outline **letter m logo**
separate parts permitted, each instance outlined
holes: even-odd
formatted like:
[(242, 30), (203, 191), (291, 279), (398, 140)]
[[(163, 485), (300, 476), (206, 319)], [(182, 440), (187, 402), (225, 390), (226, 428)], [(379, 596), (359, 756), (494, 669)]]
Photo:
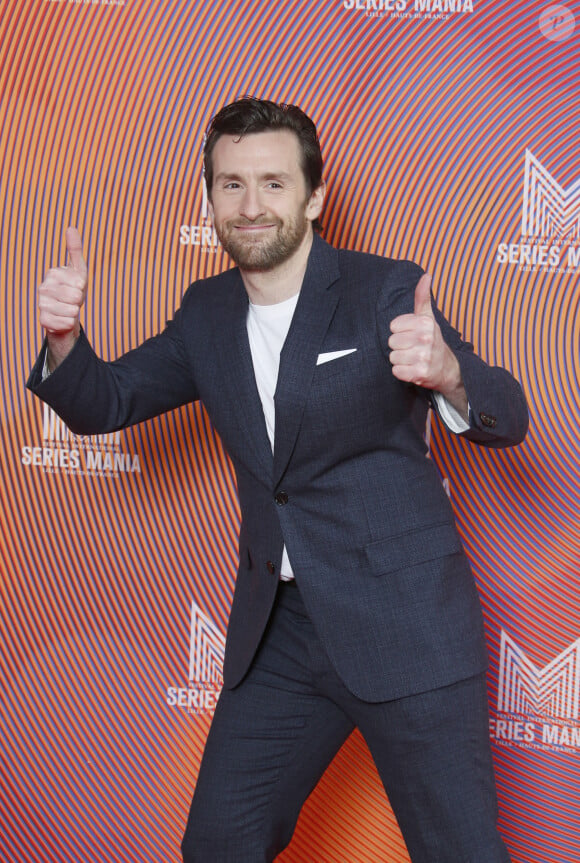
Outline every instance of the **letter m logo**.
[(521, 648), (502, 630), (501, 641), (499, 683), (497, 707), (498, 712), (543, 715), (565, 719), (579, 719), (580, 669), (580, 638), (543, 668), (539, 669), (529, 660)]
[(557, 236), (574, 240), (580, 240), (580, 179), (567, 190), (563, 189), (533, 155), (530, 150), (526, 150), (525, 161), (524, 193), (522, 211), (522, 236), (545, 237)]
[(191, 619), (189, 677), (190, 682), (212, 684), (222, 687), (223, 682), (222, 672), (225, 647), (225, 638), (210, 619), (204, 615), (196, 604), (192, 602)]

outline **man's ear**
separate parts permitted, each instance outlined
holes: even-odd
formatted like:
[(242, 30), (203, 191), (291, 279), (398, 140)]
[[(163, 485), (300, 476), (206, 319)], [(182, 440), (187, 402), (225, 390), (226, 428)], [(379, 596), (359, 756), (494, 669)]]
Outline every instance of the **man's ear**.
[(323, 180), (320, 185), (312, 192), (306, 208), (306, 215), (309, 220), (314, 221), (319, 217), (322, 211), (326, 192), (326, 184)]

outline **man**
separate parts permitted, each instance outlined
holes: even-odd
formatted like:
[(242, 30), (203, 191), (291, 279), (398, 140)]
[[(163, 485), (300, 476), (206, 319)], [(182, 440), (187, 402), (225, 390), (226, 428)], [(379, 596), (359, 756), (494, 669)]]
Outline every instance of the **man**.
[(498, 863), (509, 859), (496, 827), (496, 801), (489, 745), (483, 626), (477, 591), (455, 527), (452, 509), (423, 443), (427, 411), (432, 404), (453, 431), (486, 446), (516, 445), (527, 430), (527, 410), (521, 388), (505, 370), (487, 366), (448, 324), (432, 302), (429, 279), (413, 264), (331, 248), (315, 232), (326, 192), (315, 125), (297, 108), (245, 97), (219, 111), (207, 130), (204, 163), (212, 215), (220, 241), (238, 266), (218, 276), (192, 284), (165, 332), (111, 364), (98, 361), (78, 323), (88, 281), (78, 232), (66, 233), (71, 266), (50, 271), (39, 289), (40, 316), (47, 342), (28, 383), (78, 433), (105, 433), (201, 398), (235, 465), (241, 508), (240, 561), (226, 644), (223, 687), (206, 746), (183, 844), (184, 863), (254, 863), (273, 860), (289, 842), (302, 804), (351, 730), (358, 726), (368, 744), (415, 863)]

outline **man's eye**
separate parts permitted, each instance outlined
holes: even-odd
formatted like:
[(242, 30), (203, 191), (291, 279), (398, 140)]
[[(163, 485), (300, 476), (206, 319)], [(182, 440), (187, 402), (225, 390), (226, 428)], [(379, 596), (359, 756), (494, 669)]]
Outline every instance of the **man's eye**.
[(236, 189), (240, 188), (240, 184), (234, 181), (232, 181), (225, 184), (224, 188), (229, 189)]
[(268, 185), (269, 188), (280, 189), (282, 188), (282, 184), (276, 181), (271, 181)]

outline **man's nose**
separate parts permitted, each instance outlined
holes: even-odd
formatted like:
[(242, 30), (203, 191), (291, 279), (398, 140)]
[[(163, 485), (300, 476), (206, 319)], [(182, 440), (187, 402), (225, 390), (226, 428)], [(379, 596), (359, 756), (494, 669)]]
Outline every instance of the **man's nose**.
[(259, 190), (248, 186), (245, 190), (240, 205), (240, 214), (249, 220), (255, 220), (261, 216), (264, 212), (264, 207), (261, 201)]

